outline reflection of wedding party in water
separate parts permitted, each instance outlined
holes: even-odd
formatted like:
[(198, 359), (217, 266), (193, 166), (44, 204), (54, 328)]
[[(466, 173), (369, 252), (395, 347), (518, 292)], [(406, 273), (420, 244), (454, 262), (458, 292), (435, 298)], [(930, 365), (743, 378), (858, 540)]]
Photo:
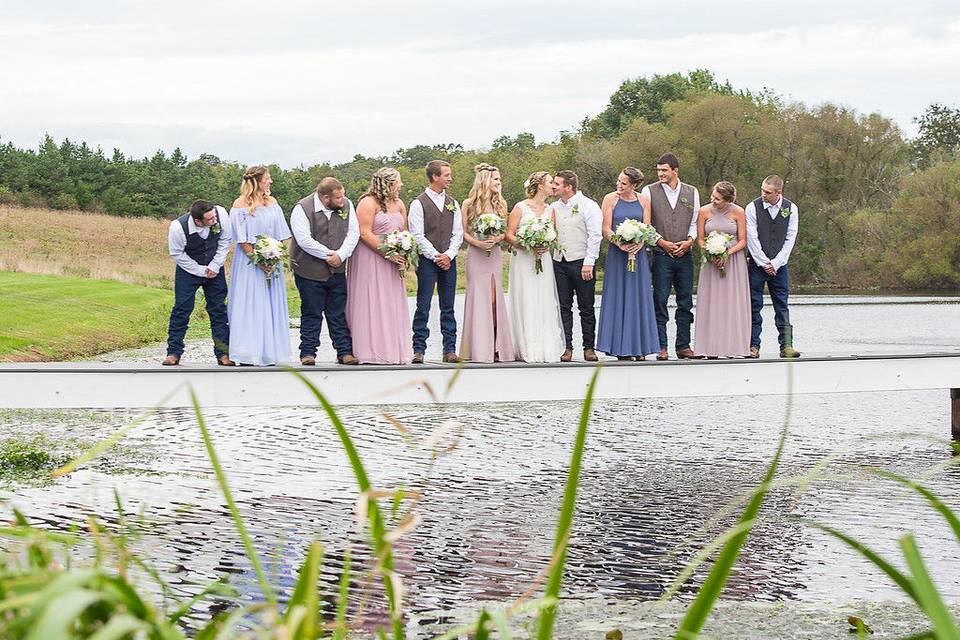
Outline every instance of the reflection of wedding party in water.
[[(782, 195), (783, 179), (773, 174), (762, 181), (760, 195), (741, 208), (732, 182), (717, 182), (703, 207), (698, 188), (680, 181), (678, 157), (668, 152), (656, 161), (657, 181), (645, 186), (641, 170), (626, 166), (617, 177), (616, 188), (598, 203), (580, 192), (578, 176), (573, 171), (533, 172), (524, 183), (526, 198), (509, 210), (501, 191), (501, 173), (495, 165), (477, 164), (472, 188), (461, 205), (446, 192), (452, 180), (450, 163), (436, 159), (425, 166), (429, 186), (407, 206), (399, 197), (403, 185), (399, 171), (387, 166), (376, 171), (355, 208), (338, 180), (329, 176), (293, 207), (288, 220), (270, 190), (272, 179), (265, 166), (248, 167), (231, 210), (201, 199), (170, 225), (168, 244), (176, 269), (165, 365), (178, 365), (198, 289), (203, 289), (218, 365), (267, 365), (293, 361), (284, 270), (289, 266), (301, 300), (299, 362), (315, 366), (324, 319), (340, 365), (423, 363), (430, 332), (428, 322), (435, 292), (439, 300), (443, 362), (572, 362), (574, 300), (579, 314), (583, 361), (598, 361), (597, 351), (624, 361), (669, 360), (668, 299), (676, 297), (674, 354), (678, 358), (759, 358), (765, 286), (772, 300), (781, 358), (797, 358), (788, 308), (789, 281), (788, 262), (798, 231), (798, 206)], [(466, 287), (463, 318), (455, 315), (458, 260), (464, 242)], [(608, 240), (598, 321), (594, 297), (602, 238)], [(408, 269), (416, 272), (416, 308), (411, 324), (404, 277)], [(693, 291), (695, 243), (701, 257), (694, 324)], [(503, 293), (503, 252), (509, 252), (508, 301)], [(224, 266), (231, 245), (235, 245), (228, 288)]]

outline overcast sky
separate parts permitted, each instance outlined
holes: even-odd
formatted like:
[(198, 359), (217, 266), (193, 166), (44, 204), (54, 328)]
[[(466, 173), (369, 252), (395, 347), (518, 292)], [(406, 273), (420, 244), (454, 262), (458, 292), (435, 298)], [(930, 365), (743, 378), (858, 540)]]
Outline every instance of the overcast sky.
[(34, 148), (44, 132), (140, 156), (180, 146), (191, 159), (203, 151), (243, 163), (276, 162), (286, 167), (349, 159), (356, 153), (374, 156), (417, 144), (460, 143), (467, 147), (485, 147), (500, 135), (529, 131), (545, 142), (601, 110), (620, 82), (629, 77), (706, 68), (736, 87), (757, 90), (767, 87), (809, 105), (829, 101), (894, 118), (909, 136), (916, 132), (911, 120), (934, 101), (960, 107), (960, 6), (955, 0), (898, 2), (833, 0), (745, 2), (714, 0), (674, 3), (600, 0), (540, 2), (346, 1), (108, 1), (83, 2), (0, 0), (3, 18), (0, 24), (0, 141)]

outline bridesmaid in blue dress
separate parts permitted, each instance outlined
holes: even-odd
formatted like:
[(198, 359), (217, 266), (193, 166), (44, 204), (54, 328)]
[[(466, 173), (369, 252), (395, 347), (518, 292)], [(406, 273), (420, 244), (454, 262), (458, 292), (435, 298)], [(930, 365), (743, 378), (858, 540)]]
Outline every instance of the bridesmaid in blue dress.
[[(659, 342), (655, 317), (650, 271), (644, 246), (640, 244), (618, 244), (610, 239), (618, 225), (628, 217), (644, 222), (644, 210), (640, 204), (637, 192), (643, 181), (643, 174), (635, 167), (626, 167), (618, 176), (616, 191), (605, 196), (602, 203), (603, 221), (603, 235), (610, 243), (606, 257), (597, 340), (597, 349), (621, 360), (645, 360), (645, 355), (659, 352)], [(626, 270), (629, 254), (636, 254), (636, 272)]]
[(233, 204), (230, 217), (234, 240), (236, 244), (232, 265), (228, 303), (228, 320), (230, 324), (229, 358), (238, 364), (263, 366), (286, 362), (292, 358), (287, 297), (282, 264), (277, 265), (269, 286), (266, 279), (271, 269), (253, 263), (250, 259), (257, 234), (285, 241), (292, 236), (280, 206), (270, 194), (271, 177), (267, 168), (259, 164), (246, 169), (241, 186), (241, 195)]

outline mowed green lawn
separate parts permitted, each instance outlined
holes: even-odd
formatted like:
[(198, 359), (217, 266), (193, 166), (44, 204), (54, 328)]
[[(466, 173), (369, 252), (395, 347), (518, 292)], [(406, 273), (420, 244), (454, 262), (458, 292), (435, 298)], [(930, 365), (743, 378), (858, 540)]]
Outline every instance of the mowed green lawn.
[[(67, 360), (166, 339), (166, 329), (173, 298), (171, 290), (144, 287), (111, 280), (95, 280), (23, 273), (0, 272), (0, 361), (46, 361)], [(195, 311), (191, 324), (192, 332), (209, 332), (204, 313)], [(198, 298), (198, 306), (202, 307), (202, 298)]]

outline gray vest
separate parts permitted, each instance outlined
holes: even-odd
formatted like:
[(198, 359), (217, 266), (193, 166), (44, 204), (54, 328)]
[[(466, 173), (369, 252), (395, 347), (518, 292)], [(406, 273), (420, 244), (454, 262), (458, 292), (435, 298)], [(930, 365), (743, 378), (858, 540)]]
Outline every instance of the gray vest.
[[(694, 194), (692, 186), (681, 182), (676, 207), (672, 207), (660, 182), (648, 185), (650, 195), (651, 215), (651, 223), (658, 233), (667, 241), (676, 243), (687, 240), (689, 234), (689, 229), (694, 217)], [(663, 252), (659, 247), (654, 247), (654, 251)]]
[(422, 193), (417, 199), (421, 204), (423, 210), (424, 226), (424, 235), (436, 249), (439, 253), (443, 253), (449, 248), (453, 229), (453, 221), (455, 212), (447, 209), (449, 205), (455, 204), (452, 198), (445, 194), (444, 207), (442, 211), (438, 209), (432, 199), (426, 193)]
[[(775, 218), (771, 218), (764, 206), (764, 202), (761, 196), (753, 202), (755, 209), (757, 224), (758, 238), (762, 249), (767, 258), (771, 260), (778, 255), (784, 244), (789, 224), (789, 218), (778, 214)], [(792, 211), (792, 202), (782, 197), (781, 211)]]
[[(332, 213), (329, 220), (322, 211), (314, 211), (314, 196), (310, 195), (297, 202), (302, 208), (310, 224), (310, 233), (313, 238), (332, 250), (340, 249), (347, 235), (349, 224), (348, 219), (342, 219), (339, 212)], [(311, 255), (298, 246), (295, 236), (291, 240), (290, 255), (291, 259), (291, 268), (295, 274), (307, 279), (324, 282), (334, 273), (344, 273), (346, 268), (346, 261), (336, 268), (332, 267), (325, 261)], [(344, 210), (349, 212), (350, 204), (348, 200)]]

